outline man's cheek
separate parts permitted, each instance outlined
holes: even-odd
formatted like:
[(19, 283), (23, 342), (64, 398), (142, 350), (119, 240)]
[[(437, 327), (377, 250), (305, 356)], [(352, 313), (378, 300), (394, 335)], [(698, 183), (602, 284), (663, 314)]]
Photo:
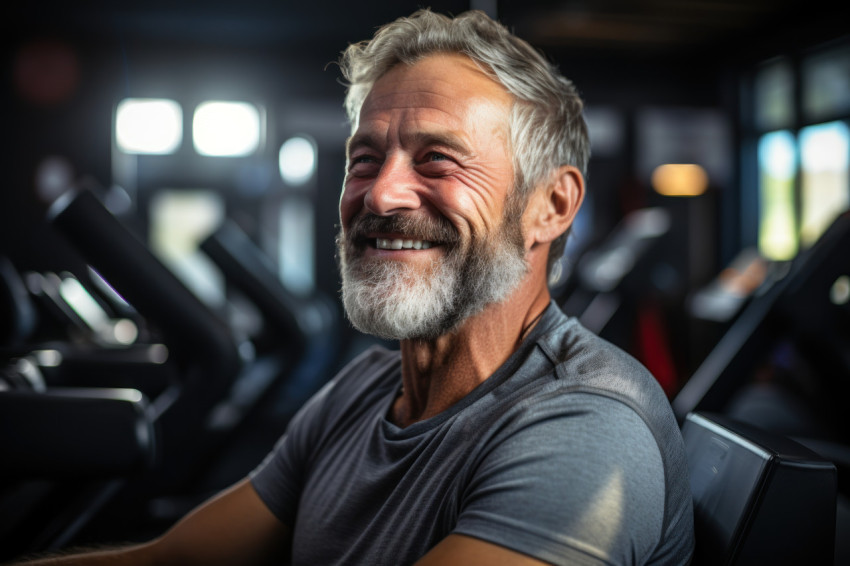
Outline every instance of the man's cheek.
[(372, 184), (371, 179), (366, 179), (354, 177), (349, 177), (344, 180), (342, 190), (340, 196), (340, 213), (347, 215), (349, 219), (358, 213), (364, 206), (364, 200)]

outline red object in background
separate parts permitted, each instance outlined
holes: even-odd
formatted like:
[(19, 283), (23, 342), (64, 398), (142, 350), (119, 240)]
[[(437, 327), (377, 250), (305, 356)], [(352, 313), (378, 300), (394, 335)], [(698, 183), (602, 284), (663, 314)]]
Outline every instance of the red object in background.
[(17, 92), (24, 99), (37, 105), (48, 106), (58, 104), (70, 98), (76, 90), (79, 80), (79, 63), (75, 51), (66, 43), (51, 39), (32, 41), (22, 46), (16, 55), (14, 63), (14, 81)]
[(637, 357), (655, 377), (668, 397), (670, 398), (678, 391), (678, 378), (670, 349), (670, 345), (666, 325), (660, 307), (653, 303), (640, 305), (638, 312), (636, 334), (636, 345)]

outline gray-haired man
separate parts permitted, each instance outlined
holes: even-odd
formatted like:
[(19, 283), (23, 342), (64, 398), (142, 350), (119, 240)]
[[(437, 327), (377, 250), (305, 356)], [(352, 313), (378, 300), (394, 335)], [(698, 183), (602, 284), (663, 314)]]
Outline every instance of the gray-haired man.
[(681, 437), (666, 398), (650, 374), (634, 360), (563, 315), (549, 297), (547, 275), (582, 201), (589, 144), (576, 89), (533, 49), (478, 11), (453, 19), (423, 11), (380, 28), (373, 40), (350, 46), (340, 61), (349, 86), (346, 104), (353, 130), (347, 145), (347, 172), (341, 197), (339, 246), (345, 308), (351, 322), (362, 331), (400, 340), (400, 352), (371, 348), (348, 366), (302, 409), (269, 457), (247, 478), (189, 515), (161, 537), (149, 544), (62, 560), (91, 564), (388, 564), (687, 564), (693, 549), (691, 501)]

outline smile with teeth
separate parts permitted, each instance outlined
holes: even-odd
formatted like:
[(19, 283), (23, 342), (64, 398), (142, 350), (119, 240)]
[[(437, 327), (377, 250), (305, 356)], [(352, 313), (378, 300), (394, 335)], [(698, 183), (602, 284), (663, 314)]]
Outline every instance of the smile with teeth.
[(434, 245), (431, 241), (404, 239), (397, 238), (393, 239), (385, 238), (376, 238), (376, 248), (389, 250), (412, 249), (418, 250), (421, 249), (428, 249)]

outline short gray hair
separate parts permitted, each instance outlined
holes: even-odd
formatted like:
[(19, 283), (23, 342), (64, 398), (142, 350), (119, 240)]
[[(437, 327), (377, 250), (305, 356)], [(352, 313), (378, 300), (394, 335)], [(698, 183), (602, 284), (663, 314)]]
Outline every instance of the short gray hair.
[[(372, 39), (350, 45), (343, 53), (339, 64), (348, 86), (344, 107), (354, 130), (357, 126), (360, 108), (375, 82), (398, 63), (414, 64), (428, 55), (439, 53), (458, 53), (470, 57), (515, 97), (510, 120), (510, 137), (516, 191), (525, 199), (535, 187), (551, 178), (556, 169), (564, 164), (574, 166), (585, 174), (590, 152), (589, 136), (582, 114), (583, 104), (572, 82), (566, 78), (539, 52), (481, 11), (473, 10), (452, 18), (425, 9), (381, 27)], [(566, 232), (551, 244), (548, 269), (562, 255), (567, 236)]]

